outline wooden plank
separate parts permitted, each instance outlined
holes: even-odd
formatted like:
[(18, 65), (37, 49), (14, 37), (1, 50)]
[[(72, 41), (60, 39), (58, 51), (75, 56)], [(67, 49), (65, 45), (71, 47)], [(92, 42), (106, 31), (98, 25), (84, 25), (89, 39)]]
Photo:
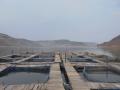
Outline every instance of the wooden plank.
[(57, 63), (60, 63), (61, 61), (59, 54), (60, 53), (56, 53), (55, 56), (55, 61), (53, 62)]
[(2, 85), (0, 85), (0, 90), (5, 90), (6, 86)]
[(69, 80), (73, 90), (90, 90), (90, 86), (89, 88), (87, 81), (86, 83), (85, 81), (76, 71), (69, 62), (65, 63), (64, 62), (65, 69), (67, 73)]
[(23, 62), (32, 58), (38, 55), (39, 54), (35, 54), (33, 55), (32, 55), (26, 58), (21, 59), (23, 60), (17, 60), (19, 61), (12, 62), (12, 64), (16, 64), (22, 62)]
[(4, 71), (6, 69), (12, 65), (8, 64), (3, 64), (5, 65), (0, 65), (0, 72)]
[(60, 65), (56, 63), (57, 64), (53, 64), (51, 67), (50, 76), (50, 78), (47, 84), (47, 90), (65, 90), (63, 84), (61, 73), (60, 69)]

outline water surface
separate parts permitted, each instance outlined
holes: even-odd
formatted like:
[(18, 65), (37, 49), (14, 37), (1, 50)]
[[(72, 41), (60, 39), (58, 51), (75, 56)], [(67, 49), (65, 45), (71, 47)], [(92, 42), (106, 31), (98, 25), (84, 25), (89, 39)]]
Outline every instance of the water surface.
[(47, 82), (47, 81), (49, 77), (49, 69), (48, 68), (44, 69), (46, 68), (41, 69), (43, 68), (40, 69), (36, 68), (38, 69), (33, 68), (35, 69), (31, 68), (11, 68), (1, 73), (0, 74), (0, 82), (1, 84), (10, 85), (25, 84), (39, 83), (43, 83)]
[(90, 72), (85, 75), (88, 80), (91, 81), (98, 82), (111, 83), (120, 83), (120, 74), (115, 73), (111, 71), (94, 71), (92, 72), (93, 71)]
[(40, 73), (30, 72), (15, 72), (17, 73), (13, 72), (15, 73), (11, 73), (6, 76), (2, 77), (0, 77), (0, 82), (4, 84), (10, 85), (21, 84), (25, 84), (38, 83), (43, 83), (47, 81), (48, 77), (48, 75), (44, 73)]

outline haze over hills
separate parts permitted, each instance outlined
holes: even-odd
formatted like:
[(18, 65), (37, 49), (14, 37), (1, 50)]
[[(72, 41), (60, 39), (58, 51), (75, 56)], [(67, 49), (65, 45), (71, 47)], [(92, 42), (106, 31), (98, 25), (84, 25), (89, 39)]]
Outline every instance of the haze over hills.
[(64, 46), (62, 47), (67, 46), (92, 46), (97, 45), (95, 43), (85, 42), (81, 42), (73, 41), (62, 39), (60, 40), (50, 40), (42, 41), (38, 41), (38, 43), (39, 43), (43, 46), (54, 46), (52, 47), (57, 46), (55, 47)]
[(102, 44), (100, 44), (100, 46), (109, 47), (120, 47), (120, 35), (118, 35), (118, 36), (107, 42), (105, 42)]
[(57, 47), (72, 46), (95, 46), (96, 44), (95, 43), (83, 42), (79, 42), (62, 39), (60, 40), (51, 40), (37, 41), (33, 41), (24, 39), (20, 39), (14, 38), (8, 35), (0, 33), (0, 46), (20, 46), (35, 47)]

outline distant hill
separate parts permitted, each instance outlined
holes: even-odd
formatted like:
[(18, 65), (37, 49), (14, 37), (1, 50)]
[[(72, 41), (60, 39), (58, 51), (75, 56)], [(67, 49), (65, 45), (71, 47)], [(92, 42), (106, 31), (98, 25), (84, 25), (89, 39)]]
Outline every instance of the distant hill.
[(61, 47), (69, 46), (73, 47), (71, 46), (92, 46), (97, 45), (95, 43), (83, 42), (72, 41), (63, 39), (59, 40), (50, 40), (42, 41), (38, 41), (38, 43), (39, 43), (43, 46), (49, 46), (54, 47), (54, 46), (58, 47), (62, 46)]
[(120, 47), (120, 35), (118, 35), (118, 36), (107, 42), (105, 42), (102, 44), (100, 44), (100, 46), (109, 47)]
[(0, 33), (0, 46), (20, 46), (35, 47), (65, 47), (72, 46), (70, 47), (77, 46), (95, 46), (96, 44), (95, 43), (83, 42), (79, 42), (62, 39), (60, 40), (52, 40), (38, 41), (33, 41), (25, 39), (20, 39), (14, 38), (8, 35)]
[(0, 46), (23, 46), (32, 47), (34, 46), (37, 47), (41, 45), (37, 43), (36, 42), (24, 39), (17, 39), (12, 37), (5, 34), (0, 33)]

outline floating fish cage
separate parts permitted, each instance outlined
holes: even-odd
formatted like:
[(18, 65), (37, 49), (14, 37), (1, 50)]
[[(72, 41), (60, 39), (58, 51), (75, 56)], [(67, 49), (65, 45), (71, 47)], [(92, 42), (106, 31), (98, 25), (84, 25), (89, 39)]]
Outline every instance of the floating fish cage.
[(49, 57), (53, 57), (54, 59), (55, 53), (53, 52), (44, 52), (40, 54), (39, 57), (44, 57), (48, 58)]
[(63, 65), (61, 64), (60, 63), (60, 67), (62, 78), (62, 79), (64, 83), (63, 83), (65, 90), (72, 90), (72, 89), (69, 78), (68, 77), (67, 73)]
[(34, 57), (24, 62), (53, 62), (54, 61), (54, 57), (50, 57), (46, 56), (48, 57), (44, 56), (38, 56)]
[(41, 66), (37, 67), (10, 67), (1, 72), (0, 73), (0, 84), (7, 85), (15, 85), (24, 84), (28, 84), (37, 83), (35, 84), (40, 83), (45, 83), (47, 82), (49, 78), (50, 66)]
[(27, 57), (28, 56), (22, 55), (10, 55), (8, 56), (4, 56), (0, 58), (0, 63), (9, 62), (11, 62), (19, 60)]
[(54, 60), (54, 55), (55, 57), (54, 53), (43, 53), (30, 59), (24, 62), (53, 62)]
[(81, 74), (82, 73), (86, 80), (87, 79), (88, 81), (95, 82), (110, 83), (120, 83), (120, 73), (117, 72), (108, 68), (109, 67), (86, 67), (82, 68), (81, 69), (79, 68), (75, 69)]
[(66, 58), (71, 62), (87, 62), (96, 63), (93, 59), (83, 56), (73, 56)]

